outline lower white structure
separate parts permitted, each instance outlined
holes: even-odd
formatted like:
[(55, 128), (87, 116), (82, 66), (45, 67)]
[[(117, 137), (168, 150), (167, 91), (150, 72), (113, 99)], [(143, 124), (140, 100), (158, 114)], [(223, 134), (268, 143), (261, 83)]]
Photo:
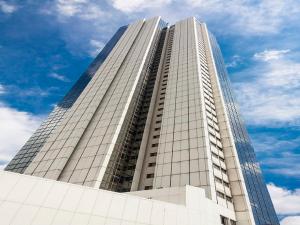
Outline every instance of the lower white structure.
[(112, 225), (176, 225), (218, 225), (222, 224), (220, 216), (224, 216), (223, 222), (227, 223), (225, 218), (235, 220), (234, 212), (217, 204), (206, 197), (203, 189), (191, 186), (177, 187), (126, 193), (119, 193), (47, 179), (31, 176), (1, 171), (0, 176), (0, 225)]

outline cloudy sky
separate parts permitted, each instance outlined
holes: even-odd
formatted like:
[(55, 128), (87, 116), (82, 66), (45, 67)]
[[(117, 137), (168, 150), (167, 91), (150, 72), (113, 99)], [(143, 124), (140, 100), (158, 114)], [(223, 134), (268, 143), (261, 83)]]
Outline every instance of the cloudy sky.
[(57, 101), (62, 97), (118, 28), (137, 19), (161, 15), (165, 21), (171, 23), (190, 16), (195, 16), (201, 21), (205, 21), (219, 41), (240, 107), (249, 131), (270, 192), (282, 225), (300, 225), (300, 159), (299, 155), (300, 137), (300, 6), (300, 0), (227, 0), (104, 0), (45, 0), (41, 1), (29, 0), (0, 0), (0, 153), (0, 169), (6, 164), (51, 110)]

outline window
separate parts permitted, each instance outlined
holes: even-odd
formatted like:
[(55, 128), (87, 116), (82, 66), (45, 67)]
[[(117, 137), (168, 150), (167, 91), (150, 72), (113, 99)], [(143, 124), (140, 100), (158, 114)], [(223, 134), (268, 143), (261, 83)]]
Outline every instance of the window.
[(155, 153), (150, 153), (150, 156), (157, 156), (157, 152), (153, 152)]
[(156, 164), (154, 161), (153, 163), (149, 163), (148, 166), (150, 167), (154, 167)]
[(232, 202), (232, 197), (228, 196), (226, 196), (226, 200), (229, 202)]
[(228, 220), (229, 219), (221, 215), (220, 217), (221, 221), (221, 224), (224, 225), (229, 225)]
[(154, 143), (156, 144), (152, 144), (152, 147), (158, 147), (158, 143)]
[(148, 178), (153, 178), (154, 177), (154, 173), (150, 173), (152, 174), (147, 174), (146, 178), (147, 177)]
[(160, 135), (154, 135), (153, 138), (156, 139), (160, 137)]
[(224, 181), (223, 180), (224, 186), (229, 187), (229, 183)]
[(153, 186), (145, 186), (145, 190), (149, 190), (153, 188)]
[(230, 220), (231, 225), (236, 225), (236, 221), (232, 220)]
[(213, 168), (218, 169), (216, 170), (220, 170), (220, 167), (217, 165), (213, 163)]
[(218, 160), (218, 155), (216, 153), (212, 152), (211, 152), (213, 157), (217, 158)]
[(217, 192), (217, 196), (222, 198), (225, 199), (225, 195), (222, 193), (218, 191)]
[(222, 184), (222, 180), (219, 178), (215, 176), (215, 179), (217, 182)]

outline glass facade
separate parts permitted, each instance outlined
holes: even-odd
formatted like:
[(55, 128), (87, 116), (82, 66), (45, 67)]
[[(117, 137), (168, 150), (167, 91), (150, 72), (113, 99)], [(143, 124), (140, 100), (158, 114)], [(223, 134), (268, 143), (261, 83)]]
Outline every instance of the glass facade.
[(240, 115), (227, 73), (220, 49), (215, 38), (212, 34), (209, 34), (213, 55), (217, 71), (217, 73), (220, 83), (229, 119), (230, 125), (242, 170), (253, 213), (255, 221), (257, 225), (279, 225), (278, 219), (275, 212), (271, 199), (266, 186), (258, 163), (250, 139)]
[(126, 30), (128, 26), (124, 26), (119, 28), (115, 34), (105, 46), (88, 68), (80, 77), (77, 82), (73, 85), (71, 89), (57, 105), (47, 118), (41, 125), (34, 133), (21, 149), (10, 162), (4, 170), (23, 173), (33, 159), (43, 146), (50, 135), (62, 120), (64, 115), (73, 104), (87, 85), (98, 69), (107, 57)]

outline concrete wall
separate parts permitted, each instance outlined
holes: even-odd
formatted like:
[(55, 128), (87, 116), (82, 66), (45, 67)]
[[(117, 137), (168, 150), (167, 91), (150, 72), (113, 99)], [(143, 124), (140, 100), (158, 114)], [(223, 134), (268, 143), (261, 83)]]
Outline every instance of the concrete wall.
[(218, 205), (205, 197), (204, 189), (189, 186), (178, 188), (172, 188), (125, 193), (119, 193), (68, 183), (31, 176), (1, 171), (0, 176), (0, 225), (83, 225), (87, 224), (92, 225), (140, 225), (144, 224), (159, 225), (220, 225), (220, 214), (231, 219), (235, 220), (234, 212)]

